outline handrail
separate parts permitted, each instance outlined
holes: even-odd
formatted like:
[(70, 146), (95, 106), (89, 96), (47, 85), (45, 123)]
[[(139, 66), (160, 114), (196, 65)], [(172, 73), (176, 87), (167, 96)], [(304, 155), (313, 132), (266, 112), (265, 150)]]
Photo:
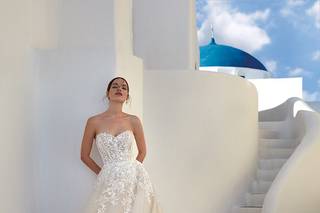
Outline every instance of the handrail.
[(286, 101), (288, 112), (285, 119), (291, 119), (302, 140), (288, 160), (281, 169), (271, 185), (269, 190), (266, 195), (261, 213), (299, 213), (303, 212), (310, 213), (316, 213), (320, 212), (320, 146), (320, 114), (316, 112), (311, 108), (302, 100), (299, 98), (293, 98), (293, 99)]
[(258, 113), (259, 115), (259, 121), (282, 121), (286, 120), (289, 115), (292, 115), (292, 110), (289, 109), (293, 109), (292, 105), (297, 101), (299, 100), (304, 102), (303, 99), (302, 99), (298, 97), (291, 97), (284, 102), (277, 106), (271, 109), (263, 110)]

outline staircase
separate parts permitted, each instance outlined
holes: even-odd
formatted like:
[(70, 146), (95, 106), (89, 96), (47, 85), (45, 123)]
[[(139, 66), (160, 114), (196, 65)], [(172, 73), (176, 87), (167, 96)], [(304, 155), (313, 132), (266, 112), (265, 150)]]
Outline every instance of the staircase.
[[(300, 140), (295, 138), (293, 134), (289, 134), (288, 127), (291, 128), (288, 122), (284, 121), (259, 121), (259, 150), (257, 170), (256, 172), (255, 179), (251, 184), (250, 188), (246, 194), (245, 199), (244, 205), (238, 206), (233, 209), (233, 213), (261, 213), (264, 200), (265, 196), (269, 189), (273, 181), (277, 175), (281, 168), (294, 151)], [(288, 133), (284, 135), (284, 131)]]

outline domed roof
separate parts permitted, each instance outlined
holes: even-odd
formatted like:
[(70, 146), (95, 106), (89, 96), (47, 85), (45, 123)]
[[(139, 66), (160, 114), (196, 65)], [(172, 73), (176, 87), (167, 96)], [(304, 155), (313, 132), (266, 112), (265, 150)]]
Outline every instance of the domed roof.
[(212, 36), (211, 43), (205, 46), (201, 46), (200, 49), (200, 66), (206, 67), (213, 66), (220, 66), (237, 67), (241, 67), (257, 69), (267, 71), (267, 70), (263, 64), (258, 60), (249, 54), (239, 49), (228, 46), (216, 44), (214, 39)]

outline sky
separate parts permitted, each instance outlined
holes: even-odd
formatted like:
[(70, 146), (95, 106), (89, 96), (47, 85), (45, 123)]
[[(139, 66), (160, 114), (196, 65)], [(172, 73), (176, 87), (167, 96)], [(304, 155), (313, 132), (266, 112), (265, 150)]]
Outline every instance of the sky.
[(197, 17), (198, 41), (200, 46), (209, 44), (211, 36), (211, 26), (213, 26), (213, 32), (216, 43), (232, 46), (243, 50), (249, 53), (262, 62), (275, 78), (294, 77), (303, 77), (303, 98), (307, 101), (320, 101), (320, 0), (196, 0)]

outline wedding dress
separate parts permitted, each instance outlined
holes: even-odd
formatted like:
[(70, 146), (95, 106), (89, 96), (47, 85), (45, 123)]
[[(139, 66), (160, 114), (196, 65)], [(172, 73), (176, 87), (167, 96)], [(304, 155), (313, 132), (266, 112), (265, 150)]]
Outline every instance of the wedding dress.
[(96, 144), (100, 155), (103, 161), (103, 166), (98, 175), (85, 210), (85, 213), (163, 213), (156, 195), (155, 188), (146, 170), (141, 162), (133, 158), (132, 151), (132, 147), (134, 136), (133, 132), (130, 130), (126, 130), (114, 136), (106, 132), (101, 132), (96, 135)]

